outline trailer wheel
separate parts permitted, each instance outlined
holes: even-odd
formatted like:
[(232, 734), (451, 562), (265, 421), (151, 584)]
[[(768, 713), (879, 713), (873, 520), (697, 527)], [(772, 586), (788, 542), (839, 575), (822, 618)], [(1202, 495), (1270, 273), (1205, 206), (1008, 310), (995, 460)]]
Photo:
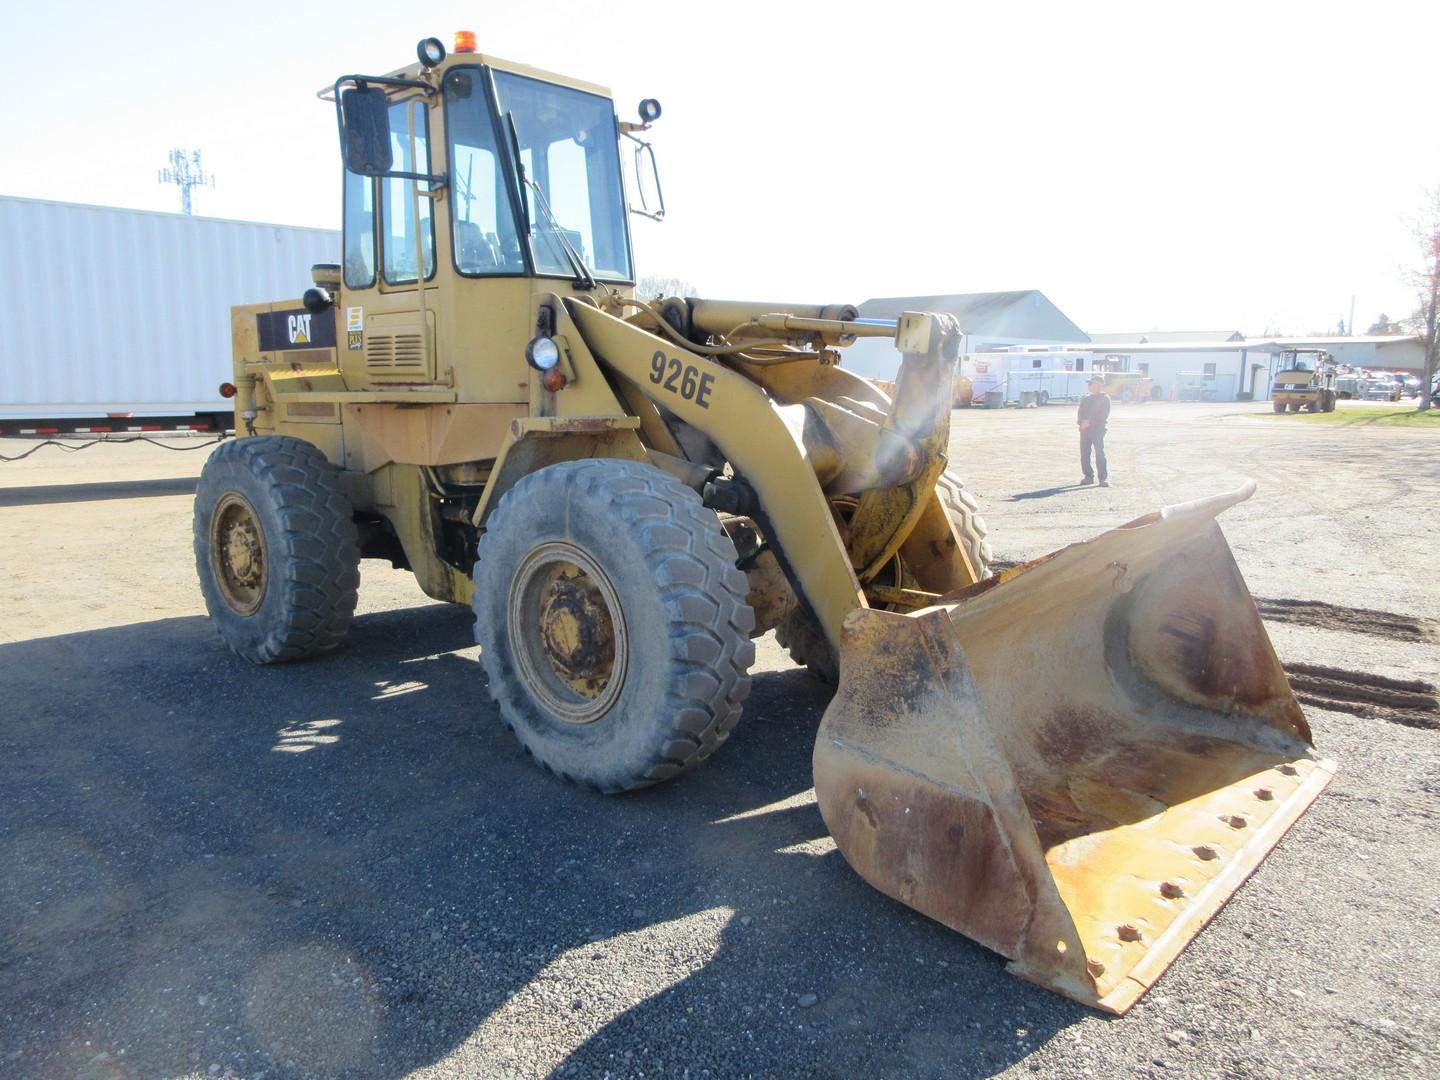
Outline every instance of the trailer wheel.
[(340, 645), (346, 636), (357, 600), (360, 556), (350, 503), (341, 489), (339, 472), (314, 445), (289, 437), (265, 436), (225, 441), (212, 454), (201, 473), (194, 504), (193, 533), (197, 572), (208, 611), (227, 645), (240, 656), (257, 664), (298, 659), (330, 651)]
[[(993, 554), (989, 541), (987, 524), (979, 512), (978, 501), (965, 487), (957, 473), (947, 469), (936, 482), (936, 489), (979, 580), (989, 577)], [(806, 668), (813, 677), (830, 685), (838, 685), (838, 657), (811, 613), (803, 608), (797, 608), (775, 628), (777, 643), (787, 650), (795, 663)]]
[(564, 779), (617, 793), (665, 780), (705, 759), (729, 737), (750, 691), (754, 616), (746, 600), (748, 584), (732, 542), (695, 492), (647, 463), (591, 459), (559, 463), (523, 477), (499, 502), (479, 542), (473, 605), (482, 661), (505, 723), (535, 760)]

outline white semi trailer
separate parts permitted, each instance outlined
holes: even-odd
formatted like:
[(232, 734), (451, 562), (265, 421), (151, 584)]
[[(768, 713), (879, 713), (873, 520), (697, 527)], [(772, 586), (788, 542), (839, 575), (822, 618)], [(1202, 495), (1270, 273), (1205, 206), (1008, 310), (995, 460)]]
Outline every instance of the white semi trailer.
[(232, 407), (217, 390), (232, 375), (230, 306), (301, 294), (311, 283), (310, 266), (340, 261), (340, 236), (336, 231), (0, 196), (0, 391), (0, 435), (222, 427), (231, 423)]

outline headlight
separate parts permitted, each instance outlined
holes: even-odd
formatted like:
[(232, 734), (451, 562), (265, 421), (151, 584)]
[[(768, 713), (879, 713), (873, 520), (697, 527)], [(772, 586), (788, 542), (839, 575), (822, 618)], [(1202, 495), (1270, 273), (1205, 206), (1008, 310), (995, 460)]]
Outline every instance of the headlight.
[(560, 354), (557, 344), (550, 338), (541, 336), (531, 340), (526, 347), (525, 353), (527, 362), (533, 367), (541, 371), (548, 371), (556, 367), (559, 362)]

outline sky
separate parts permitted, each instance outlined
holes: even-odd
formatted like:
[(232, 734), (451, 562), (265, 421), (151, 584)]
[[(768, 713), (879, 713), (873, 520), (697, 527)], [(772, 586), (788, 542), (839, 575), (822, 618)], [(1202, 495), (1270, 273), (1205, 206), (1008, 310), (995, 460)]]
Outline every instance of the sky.
[(0, 194), (176, 211), (180, 193), (156, 181), (172, 147), (198, 148), (217, 184), (194, 194), (197, 214), (339, 228), (339, 156), (333, 109), (314, 95), (342, 73), (383, 73), (413, 61), (418, 39), (475, 30), (482, 51), (612, 87), (621, 118), (631, 118), (641, 97), (659, 98), (665, 113), (652, 130), (669, 212), (663, 224), (632, 218), (638, 271), (687, 279), (706, 297), (855, 304), (869, 297), (1038, 288), (1086, 331), (1237, 329), (1250, 335), (1334, 330), (1351, 310), (1362, 332), (1381, 312), (1401, 318), (1415, 306), (1404, 274), (1419, 261), (1411, 227), (1428, 189), (1440, 186), (1440, 133), (1434, 83), (1440, 4), (1406, 3), (908, 3), (693, 3), (655, 7), (531, 0), (522, 3), (316, 4), (254, 0), (220, 10), (149, 0), (121, 4), (54, 0), (7, 7), (0, 57), (12, 94), (0, 117)]

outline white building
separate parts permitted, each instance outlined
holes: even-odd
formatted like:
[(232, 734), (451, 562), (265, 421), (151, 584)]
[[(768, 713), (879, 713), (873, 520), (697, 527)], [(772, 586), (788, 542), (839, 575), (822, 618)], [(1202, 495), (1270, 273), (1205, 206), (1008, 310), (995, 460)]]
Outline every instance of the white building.
[(1328, 350), (1340, 364), (1378, 371), (1422, 371), (1425, 351), (1418, 338), (1410, 336), (1340, 337), (1241, 339), (1183, 341), (1165, 340), (1169, 335), (1150, 333), (1147, 341), (1118, 342), (1105, 340), (1113, 335), (1093, 335), (1090, 347), (1092, 368), (1099, 363), (1110, 369), (1144, 372), (1152, 379), (1152, 398), (1167, 400), (1204, 400), (1223, 401), (1268, 399), (1281, 351), (1297, 348), (1318, 348)]
[[(963, 354), (994, 351), (1021, 346), (1089, 342), (1088, 336), (1037, 289), (1019, 291), (880, 298), (871, 299), (858, 306), (861, 318), (894, 318), (906, 311), (925, 311), (952, 314), (958, 321), (963, 334), (961, 349)], [(863, 376), (893, 381), (897, 374), (901, 357), (891, 341), (883, 339), (861, 339), (842, 352), (842, 366)]]
[[(910, 309), (954, 314), (964, 333), (961, 352), (972, 362), (977, 355), (1039, 347), (1048, 351), (1064, 347), (1065, 370), (1084, 371), (1098, 368), (1147, 374), (1152, 379), (1152, 399), (1168, 400), (1225, 401), (1268, 399), (1280, 352), (1288, 348), (1324, 348), (1341, 364), (1383, 372), (1423, 370), (1424, 348), (1414, 336), (1346, 336), (1247, 340), (1239, 330), (1117, 332), (1086, 334), (1038, 290), (881, 298), (870, 299), (858, 307), (862, 318), (893, 318)], [(884, 380), (894, 379), (901, 359), (892, 342), (882, 339), (862, 339), (842, 352), (842, 365), (859, 374)], [(1046, 368), (1058, 357), (1029, 358), (1031, 363)]]

